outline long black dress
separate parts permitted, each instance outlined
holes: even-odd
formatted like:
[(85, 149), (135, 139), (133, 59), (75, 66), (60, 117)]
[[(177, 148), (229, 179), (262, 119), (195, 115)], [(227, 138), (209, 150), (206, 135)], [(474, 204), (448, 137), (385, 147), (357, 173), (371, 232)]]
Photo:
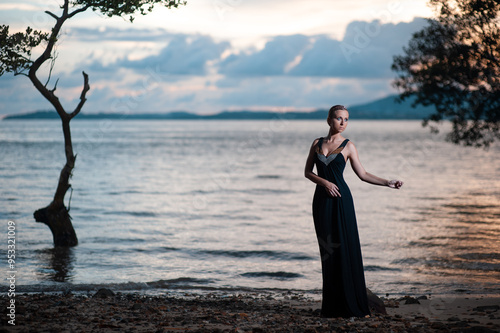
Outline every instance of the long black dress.
[(323, 293), (321, 316), (326, 317), (361, 317), (370, 314), (367, 297), (360, 244), (352, 195), (343, 177), (343, 172), (347, 162), (341, 152), (349, 140), (347, 139), (334, 151), (328, 157), (324, 156), (321, 149), (324, 140), (320, 137), (317, 147), (315, 160), (318, 176), (332, 182), (338, 186), (341, 197), (332, 198), (323, 186), (316, 186), (313, 202), (313, 215), (316, 233), (319, 244), (322, 263)]

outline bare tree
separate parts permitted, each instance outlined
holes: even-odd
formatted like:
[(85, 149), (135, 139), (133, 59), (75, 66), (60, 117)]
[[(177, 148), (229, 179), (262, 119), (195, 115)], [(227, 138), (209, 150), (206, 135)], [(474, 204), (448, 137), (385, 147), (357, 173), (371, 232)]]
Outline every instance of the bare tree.
[[(50, 33), (33, 30), (29, 27), (23, 32), (9, 34), (9, 26), (4, 25), (0, 26), (0, 76), (7, 72), (12, 72), (16, 75), (23, 75), (28, 77), (36, 88), (53, 106), (61, 119), (64, 138), (66, 162), (60, 173), (58, 185), (54, 197), (49, 205), (34, 212), (35, 221), (46, 224), (52, 232), (55, 246), (71, 247), (78, 245), (78, 240), (72, 224), (69, 212), (64, 203), (64, 197), (71, 186), (69, 182), (75, 163), (76, 156), (73, 150), (70, 127), (70, 121), (79, 114), (86, 100), (86, 95), (90, 88), (88, 75), (83, 71), (83, 86), (78, 104), (72, 112), (67, 112), (56, 95), (57, 81), (52, 88), (48, 87), (55, 57), (53, 53), (63, 24), (76, 15), (91, 9), (109, 17), (115, 16), (126, 17), (133, 23), (134, 14), (145, 15), (153, 10), (155, 5), (161, 5), (170, 8), (185, 5), (187, 1), (171, 0), (136, 0), (128, 1), (94, 0), (64, 0), (59, 16), (49, 11), (44, 12), (54, 19), (55, 23)], [(52, 62), (47, 80), (45, 84), (41, 82), (38, 76), (39, 69), (50, 60)], [(44, 48), (43, 52), (36, 60), (32, 61), (31, 56), (32, 50), (42, 44)]]

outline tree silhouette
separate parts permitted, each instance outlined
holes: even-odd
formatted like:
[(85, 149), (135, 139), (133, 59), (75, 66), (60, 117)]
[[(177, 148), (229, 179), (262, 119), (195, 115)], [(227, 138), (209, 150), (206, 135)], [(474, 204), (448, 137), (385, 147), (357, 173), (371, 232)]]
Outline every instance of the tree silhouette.
[(500, 137), (500, 1), (470, 0), (459, 1), (447, 0), (431, 0), (430, 4), (437, 14), (437, 19), (428, 19), (428, 26), (414, 34), (407, 47), (404, 48), (404, 54), (394, 57), (392, 69), (399, 74), (393, 85), (401, 90), (400, 101), (412, 96), (416, 97), (413, 105), (435, 106), (436, 112), (424, 120), (424, 126), (434, 123), (430, 126), (433, 132), (438, 131), (436, 124), (445, 119), (452, 120), (452, 130), (446, 138), (453, 143), (479, 147), (487, 147)]
[[(73, 111), (67, 113), (55, 93), (57, 86), (57, 80), (51, 90), (48, 86), (50, 80), (53, 64), (56, 58), (53, 54), (61, 28), (65, 22), (80, 13), (90, 10), (97, 11), (106, 16), (111, 17), (115, 16), (126, 17), (133, 23), (135, 13), (145, 15), (153, 10), (155, 5), (161, 5), (170, 8), (185, 5), (187, 1), (171, 0), (138, 0), (126, 1), (104, 0), (64, 0), (64, 4), (60, 6), (61, 12), (59, 16), (49, 11), (44, 12), (54, 19), (55, 23), (50, 33), (33, 30), (29, 26), (25, 32), (9, 33), (9, 25), (0, 25), (0, 76), (7, 72), (12, 72), (16, 75), (23, 75), (28, 77), (36, 88), (54, 107), (61, 119), (64, 137), (66, 162), (60, 173), (58, 185), (52, 201), (49, 205), (34, 212), (34, 217), (37, 222), (45, 223), (51, 230), (55, 246), (71, 247), (78, 245), (78, 240), (72, 224), (69, 212), (64, 203), (64, 197), (71, 186), (69, 182), (75, 163), (76, 156), (74, 153), (71, 139), (70, 122), (81, 110), (86, 100), (86, 95), (90, 88), (88, 75), (83, 71), (83, 86), (78, 104)], [(37, 74), (42, 65), (48, 61), (52, 62), (46, 83), (42, 83)], [(31, 60), (32, 49), (43, 46), (43, 52), (35, 61)]]

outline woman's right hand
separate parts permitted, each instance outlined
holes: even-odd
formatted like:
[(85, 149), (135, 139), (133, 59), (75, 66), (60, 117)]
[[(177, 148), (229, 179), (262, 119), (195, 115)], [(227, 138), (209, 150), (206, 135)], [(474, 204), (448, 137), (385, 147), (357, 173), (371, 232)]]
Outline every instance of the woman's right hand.
[(325, 187), (328, 194), (332, 197), (341, 197), (339, 189), (334, 183), (330, 182), (328, 182)]

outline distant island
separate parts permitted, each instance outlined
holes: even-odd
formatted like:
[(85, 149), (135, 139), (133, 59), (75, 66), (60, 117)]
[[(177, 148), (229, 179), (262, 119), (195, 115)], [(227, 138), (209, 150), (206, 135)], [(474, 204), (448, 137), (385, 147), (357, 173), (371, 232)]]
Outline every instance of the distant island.
[[(329, 110), (323, 109), (319, 109), (311, 112), (295, 112), (249, 111), (245, 110), (237, 111), (223, 111), (217, 114), (203, 115), (182, 111), (163, 113), (107, 113), (103, 112), (99, 113), (87, 113), (81, 112), (74, 120), (87, 120), (106, 119), (123, 120), (264, 120), (280, 118), (280, 119), (299, 120), (310, 120), (325, 119)], [(434, 107), (425, 107), (419, 106), (415, 108), (411, 107), (411, 101), (406, 101), (399, 104), (396, 100), (397, 95), (392, 95), (369, 103), (358, 105), (348, 106), (350, 117), (357, 119), (422, 119), (434, 112)], [(3, 120), (28, 119), (60, 119), (55, 111), (46, 111), (42, 110), (24, 114), (10, 115), (3, 116)]]

